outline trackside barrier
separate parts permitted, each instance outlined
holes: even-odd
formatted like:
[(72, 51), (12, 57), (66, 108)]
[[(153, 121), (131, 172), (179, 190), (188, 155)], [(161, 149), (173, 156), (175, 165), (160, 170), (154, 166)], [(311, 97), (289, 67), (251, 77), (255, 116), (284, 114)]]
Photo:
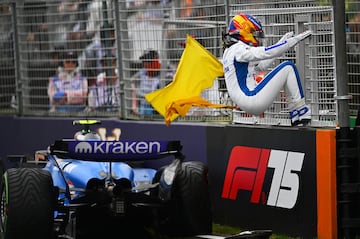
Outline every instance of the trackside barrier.
[[(210, 191), (213, 207), (214, 223), (236, 226), (244, 230), (270, 230), (275, 234), (281, 234), (304, 238), (337, 238), (337, 234), (344, 233), (339, 230), (338, 215), (343, 214), (341, 205), (337, 209), (337, 198), (336, 153), (337, 134), (336, 130), (329, 129), (275, 127), (245, 126), (237, 125), (189, 124), (176, 122), (169, 127), (159, 122), (126, 121), (114, 119), (101, 119), (102, 133), (109, 139), (113, 138), (114, 129), (122, 129), (120, 139), (124, 140), (135, 139), (145, 139), (180, 140), (183, 146), (183, 152), (187, 160), (199, 160), (207, 163), (209, 167), (209, 181)], [(0, 116), (1, 134), (6, 139), (0, 150), (0, 159), (9, 154), (23, 154), (32, 155), (35, 150), (44, 149), (55, 140), (67, 137), (72, 138), (75, 131), (71, 123), (73, 118), (21, 118), (10, 116)], [(348, 224), (340, 223), (349, 228), (350, 222), (354, 224), (356, 218), (353, 214), (353, 221), (348, 220)], [(341, 189), (345, 192), (351, 189), (348, 184)], [(357, 227), (353, 227), (350, 233), (357, 234)], [(153, 162), (148, 162), (155, 167), (161, 167)]]
[(336, 130), (320, 130), (308, 128), (298, 129), (234, 126), (220, 129), (208, 128), (207, 141), (208, 139), (207, 151), (211, 180), (215, 185), (212, 192), (214, 205), (214, 215), (218, 223), (235, 226), (247, 229), (272, 229), (274, 233), (280, 233), (296, 237), (307, 238), (337, 238), (336, 163)]
[(316, 134), (317, 142), (316, 152), (317, 184), (317, 207), (318, 215), (317, 232), (318, 238), (337, 238), (338, 233), (337, 226), (337, 210), (336, 205), (337, 201), (336, 174), (336, 141), (335, 143), (336, 133), (334, 130), (317, 130)]
[(344, 128), (339, 129), (337, 133), (337, 174), (338, 179), (337, 183), (338, 187), (338, 197), (337, 201), (338, 205), (338, 220), (340, 236), (344, 238), (356, 238), (359, 236), (360, 224), (360, 169), (359, 158), (360, 127), (356, 125), (353, 129)]

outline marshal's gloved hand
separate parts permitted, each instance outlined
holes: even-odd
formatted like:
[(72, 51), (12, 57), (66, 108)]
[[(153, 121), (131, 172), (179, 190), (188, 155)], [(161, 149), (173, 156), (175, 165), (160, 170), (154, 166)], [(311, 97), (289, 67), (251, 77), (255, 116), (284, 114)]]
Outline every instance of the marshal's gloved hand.
[(285, 33), (279, 41), (278, 40), (279, 43), (284, 41), (294, 36), (294, 32), (293, 31)]
[(310, 30), (306, 30), (308, 31), (305, 31), (293, 37), (298, 41), (299, 42), (307, 38), (312, 35), (312, 31)]
[(308, 31), (305, 31), (301, 33), (287, 39), (288, 43), (289, 41), (290, 47), (292, 47), (296, 45), (296, 44), (312, 35), (312, 31), (310, 30), (306, 30)]

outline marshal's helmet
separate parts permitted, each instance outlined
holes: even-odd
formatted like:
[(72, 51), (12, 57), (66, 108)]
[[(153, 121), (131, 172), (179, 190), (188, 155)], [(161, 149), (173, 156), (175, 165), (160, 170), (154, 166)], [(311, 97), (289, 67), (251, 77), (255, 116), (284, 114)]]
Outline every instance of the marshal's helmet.
[(254, 17), (250, 15), (241, 13), (239, 14), (234, 16), (230, 22), (229, 25), (227, 34), (231, 41), (234, 42), (241, 41), (249, 45), (254, 46), (258, 46), (259, 44), (258, 38), (263, 38), (264, 36), (264, 32), (263, 32), (261, 23)]

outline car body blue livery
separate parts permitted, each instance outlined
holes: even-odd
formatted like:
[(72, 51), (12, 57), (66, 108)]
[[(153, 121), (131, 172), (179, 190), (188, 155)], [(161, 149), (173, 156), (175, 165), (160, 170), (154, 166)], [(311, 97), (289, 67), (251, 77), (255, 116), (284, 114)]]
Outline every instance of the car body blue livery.
[[(182, 146), (180, 141), (148, 140), (101, 140), (98, 134), (90, 130), (90, 126), (102, 123), (97, 120), (74, 120), (73, 125), (82, 125), (83, 129), (77, 138), (57, 140), (46, 149), (35, 152), (35, 157), (31, 158), (20, 155), (10, 156), (0, 164), (2, 173), (1, 184), (2, 195), (0, 228), (1, 238), (7, 239), (34, 238), (38, 239), (65, 238), (103, 238), (114, 235), (129, 234), (139, 238), (156, 238), (162, 235), (178, 237), (201, 234), (212, 234), (212, 216), (207, 177), (208, 169), (204, 163), (197, 161), (187, 161), (181, 152)], [(145, 167), (147, 161), (163, 159), (173, 157), (171, 163), (159, 168)]]

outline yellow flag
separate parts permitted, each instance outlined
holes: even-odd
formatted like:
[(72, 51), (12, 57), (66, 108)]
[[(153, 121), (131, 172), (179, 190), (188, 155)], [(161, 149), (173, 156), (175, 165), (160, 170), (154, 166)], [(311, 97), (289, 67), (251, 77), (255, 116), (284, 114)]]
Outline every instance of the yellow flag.
[(237, 108), (234, 106), (232, 106), (220, 104), (214, 104), (204, 99), (199, 96), (194, 96), (192, 97), (178, 100), (171, 103), (167, 105), (166, 110), (165, 121), (166, 125), (170, 125), (171, 122), (173, 117), (176, 116), (180, 115), (181, 116), (185, 116), (192, 106), (201, 107), (222, 108)]
[[(222, 63), (190, 35), (187, 35), (186, 44), (176, 71), (173, 81), (164, 88), (151, 92), (145, 95), (145, 99), (164, 117), (167, 125), (180, 115), (184, 116), (192, 106), (215, 107), (228, 107), (226, 106), (213, 105), (208, 102), (204, 104), (205, 100), (200, 97), (201, 93), (204, 89), (209, 88), (213, 85), (214, 80), (218, 77), (223, 76), (223, 68)], [(176, 106), (181, 105), (181, 112), (178, 111)], [(176, 104), (179, 100), (181, 104)]]

